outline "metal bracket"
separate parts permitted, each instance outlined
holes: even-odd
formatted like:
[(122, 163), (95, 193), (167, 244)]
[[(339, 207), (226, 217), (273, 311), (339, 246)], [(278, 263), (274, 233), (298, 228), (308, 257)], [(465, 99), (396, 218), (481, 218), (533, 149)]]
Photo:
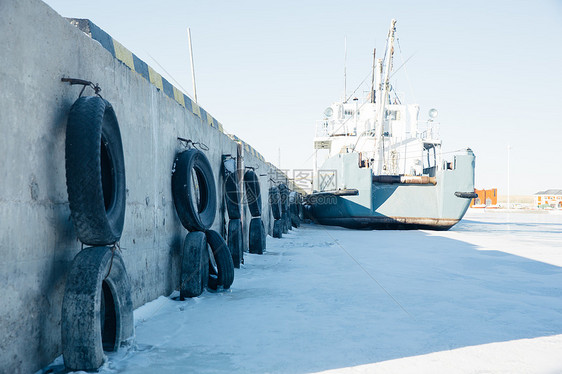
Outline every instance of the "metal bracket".
[(67, 82), (71, 84), (69, 85), (83, 85), (83, 87), (79, 95), (79, 97), (81, 97), (86, 87), (90, 87), (94, 90), (95, 94), (101, 97), (100, 93), (102, 89), (101, 88), (97, 83), (95, 84), (90, 81), (74, 78), (66, 78), (64, 77), (60, 79), (63, 82)]
[(190, 147), (191, 147), (205, 151), (209, 151), (209, 147), (203, 143), (199, 142), (194, 142), (190, 139), (183, 138), (181, 137), (177, 137), (177, 138), (186, 148), (190, 149)]

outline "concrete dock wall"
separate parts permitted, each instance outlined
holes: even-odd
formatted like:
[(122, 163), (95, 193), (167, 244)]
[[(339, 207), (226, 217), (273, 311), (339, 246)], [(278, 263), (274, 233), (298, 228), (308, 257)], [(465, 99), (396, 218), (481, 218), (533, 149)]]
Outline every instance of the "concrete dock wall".
[[(101, 95), (113, 105), (120, 125), (125, 158), (127, 185), (127, 204), (124, 230), (120, 243), (125, 264), (132, 282), (134, 308), (171, 292), (178, 287), (181, 244), (187, 232), (182, 226), (176, 214), (171, 193), (171, 173), (175, 154), (184, 149), (177, 136), (204, 143), (210, 148), (206, 153), (214, 169), (219, 197), (224, 193), (219, 174), (222, 154), (237, 154), (237, 142), (223, 132), (221, 124), (109, 36), (107, 43), (112, 43), (114, 51), (80, 30), (39, 0), (1, 0), (0, 5), (0, 146), (3, 156), (0, 165), (0, 350), (1, 373), (27, 373), (36, 371), (61, 353), (60, 316), (66, 276), (72, 260), (82, 247), (72, 227), (66, 189), (64, 144), (67, 116), (82, 87), (60, 82), (62, 77), (82, 78), (97, 83), (102, 87)], [(258, 168), (258, 175), (270, 173), (272, 168), (254, 149), (245, 144), (245, 164)], [(265, 226), (271, 228), (269, 206), (267, 202), (268, 176), (260, 176)], [(225, 220), (221, 203), (213, 228), (221, 233)], [(92, 95), (93, 91), (88, 87), (84, 94)], [(250, 218), (246, 209), (246, 224)]]

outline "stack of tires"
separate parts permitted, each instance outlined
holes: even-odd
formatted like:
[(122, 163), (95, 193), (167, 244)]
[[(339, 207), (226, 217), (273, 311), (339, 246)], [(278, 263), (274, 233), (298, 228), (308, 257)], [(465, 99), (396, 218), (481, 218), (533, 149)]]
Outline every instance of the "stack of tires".
[(124, 342), (133, 337), (134, 330), (130, 280), (118, 248), (124, 225), (126, 188), (124, 159), (119, 125), (113, 108), (110, 103), (98, 96), (80, 97), (70, 109), (66, 131), (65, 159), (67, 190), (73, 226), (80, 241), (87, 246), (76, 255), (67, 276), (62, 308), (61, 331), (63, 356), (66, 369), (92, 371), (102, 366), (105, 351), (115, 351)]
[(280, 192), (282, 213), (281, 211), (282, 231), (285, 235), (288, 231), (292, 229), (292, 226), (289, 211), (289, 199), (290, 189), (284, 184), (280, 184), (278, 187)]
[(230, 251), (226, 242), (216, 231), (210, 229), (215, 219), (217, 204), (216, 186), (212, 169), (207, 157), (198, 149), (192, 148), (177, 154), (174, 163), (172, 177), (172, 195), (177, 214), (182, 224), (189, 232), (185, 238), (182, 250), (182, 259), (180, 281), (180, 299), (199, 296), (206, 287), (215, 290), (221, 288), (228, 289), (234, 281), (234, 268)]
[(249, 231), (249, 252), (256, 254), (263, 254), (266, 248), (266, 234), (264, 225), (261, 217), (262, 209), (262, 205), (260, 185), (257, 175), (252, 169), (248, 169), (244, 175), (244, 183), (248, 208), (252, 217), (250, 222)]
[(240, 264), (243, 263), (243, 237), (241, 221), (241, 213), (240, 194), (237, 174), (236, 171), (236, 163), (234, 158), (229, 158), (223, 157), (224, 178), (225, 200), (226, 209), (229, 219), (227, 231), (227, 238), (228, 246), (230, 250), (234, 268), (240, 268)]
[(282, 216), (282, 204), (280, 191), (278, 187), (271, 187), (269, 190), (269, 201), (274, 221), (273, 228), (273, 238), (282, 238), (284, 223)]

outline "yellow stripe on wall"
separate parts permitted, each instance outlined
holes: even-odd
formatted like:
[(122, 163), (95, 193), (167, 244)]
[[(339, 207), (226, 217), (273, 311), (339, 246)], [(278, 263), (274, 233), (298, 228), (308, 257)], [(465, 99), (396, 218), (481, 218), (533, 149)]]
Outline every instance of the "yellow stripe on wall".
[(184, 107), (185, 107), (184, 96), (182, 92), (178, 90), (175, 86), (171, 86), (173, 87), (174, 97), (177, 102)]
[(194, 101), (192, 102), (193, 114), (201, 118), (200, 107), (199, 109), (198, 103), (197, 105)]
[(155, 85), (158, 89), (163, 90), (162, 78), (160, 74), (159, 74), (153, 69), (149, 66), (148, 66), (150, 81), (151, 83)]
[[(116, 58), (127, 66), (133, 71), (135, 71), (133, 55), (128, 49), (116, 40), (112, 39)], [(148, 72), (150, 82), (158, 88), (158, 89), (163, 91), (163, 85), (162, 76), (147, 64)], [(207, 114), (207, 122), (209, 126), (216, 128), (222, 133), (226, 134), (222, 124), (208, 113)], [(174, 99), (185, 108), (187, 108), (183, 93), (172, 84)], [(192, 101), (192, 108), (193, 114), (201, 118), (201, 114), (200, 107), (196, 103)], [(259, 157), (257, 151), (246, 143), (242, 142), (246, 151), (250, 153), (254, 156)], [(240, 140), (234, 135), (228, 135), (236, 141)]]
[(118, 59), (127, 65), (131, 70), (135, 71), (132, 53), (126, 48), (118, 42), (115, 40), (113, 40), (114, 47), (115, 53), (116, 58)]

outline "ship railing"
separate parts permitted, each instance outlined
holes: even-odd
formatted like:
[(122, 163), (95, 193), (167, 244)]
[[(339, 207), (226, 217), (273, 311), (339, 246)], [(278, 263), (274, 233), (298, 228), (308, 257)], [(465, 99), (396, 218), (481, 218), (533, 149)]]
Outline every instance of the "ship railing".
[(432, 141), (432, 142), (440, 140), (440, 123), (433, 121), (428, 121), (424, 122), (418, 122), (418, 126), (417, 137), (424, 141)]
[(327, 119), (316, 121), (316, 138), (326, 137), (334, 135), (342, 135), (346, 133), (347, 128), (344, 122)]

